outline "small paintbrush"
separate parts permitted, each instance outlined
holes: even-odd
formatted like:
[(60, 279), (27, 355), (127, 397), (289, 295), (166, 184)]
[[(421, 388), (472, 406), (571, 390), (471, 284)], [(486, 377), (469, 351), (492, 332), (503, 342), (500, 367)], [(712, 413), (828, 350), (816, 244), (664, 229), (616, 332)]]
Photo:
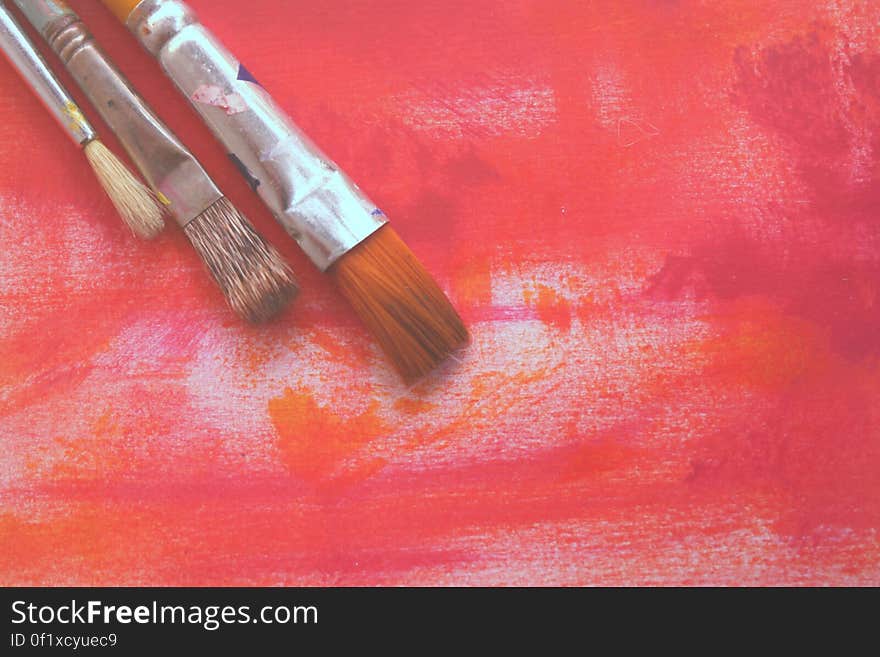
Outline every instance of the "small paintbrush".
[(280, 223), (320, 270), (332, 274), (341, 290), (407, 381), (416, 380), (468, 341), (467, 329), (444, 293), (388, 223), (381, 211), (328, 159), (299, 130), (239, 61), (200, 23), (192, 10), (180, 0), (102, 0), (128, 27), (137, 40), (151, 53), (228, 151), (234, 162)]
[(180, 225), (221, 289), (231, 307), (241, 316), (252, 322), (265, 321), (281, 310), (299, 291), (292, 272), (275, 249), (265, 241), (249, 222), (222, 194), (191, 152), (186, 148), (134, 90), (98, 45), (77, 14), (61, 0), (14, 0), (17, 6), (57, 54), (73, 77), (110, 127), (167, 209)]
[(164, 225), (162, 209), (148, 188), (141, 183), (99, 139), (97, 134), (78, 106), (50, 69), (21, 27), (5, 6), (0, 2), (0, 48), (27, 84), (41, 100), (63, 129), (83, 151), (99, 182), (123, 220), (136, 235), (145, 239), (153, 238), (161, 231)]

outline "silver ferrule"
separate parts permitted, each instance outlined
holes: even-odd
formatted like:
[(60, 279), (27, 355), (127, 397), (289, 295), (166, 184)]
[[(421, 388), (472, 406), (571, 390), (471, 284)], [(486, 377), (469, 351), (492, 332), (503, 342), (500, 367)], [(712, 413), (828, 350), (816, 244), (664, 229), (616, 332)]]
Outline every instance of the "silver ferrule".
[(73, 99), (52, 72), (21, 27), (4, 4), (0, 1), (0, 48), (13, 65), (69, 136), (79, 145), (84, 145), (97, 138), (97, 134)]
[(154, 113), (102, 51), (78, 16), (63, 2), (56, 0), (14, 0), (27, 18), (44, 37), (122, 144), (135, 164), (178, 223), (185, 226), (221, 198), (222, 194), (196, 159)]
[(254, 78), (212, 34), (200, 24), (186, 4), (177, 0), (142, 0), (128, 17), (127, 26), (147, 50), (157, 58), (162, 67), (225, 147), (233, 161), (279, 222), (321, 270), (326, 270), (342, 256), (372, 234), (386, 222), (384, 215), (292, 122)]

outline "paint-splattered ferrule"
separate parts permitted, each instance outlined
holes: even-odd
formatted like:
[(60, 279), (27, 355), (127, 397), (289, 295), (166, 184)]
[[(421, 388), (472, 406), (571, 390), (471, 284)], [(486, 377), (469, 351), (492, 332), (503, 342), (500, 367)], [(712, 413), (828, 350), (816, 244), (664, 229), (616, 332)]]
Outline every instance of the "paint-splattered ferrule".
[(5, 5), (0, 2), (0, 48), (9, 60), (74, 142), (82, 146), (96, 139), (98, 134), (86, 119), (78, 106), (49, 68), (44, 60)]
[(182, 2), (175, 0), (143, 0), (129, 15), (127, 25), (144, 47), (157, 58), (163, 68), (226, 148), (230, 157), (276, 218), (322, 272), (385, 224), (385, 218), (372, 202), (325, 156), (304, 136), (253, 77), (212, 34), (199, 23), (194, 13)]
[(50, 0), (15, 0), (27, 18), (41, 33), (125, 148), (130, 157), (178, 223), (185, 226), (221, 198), (221, 193), (195, 158), (137, 94), (96, 43), (91, 34), (79, 18), (66, 4)]

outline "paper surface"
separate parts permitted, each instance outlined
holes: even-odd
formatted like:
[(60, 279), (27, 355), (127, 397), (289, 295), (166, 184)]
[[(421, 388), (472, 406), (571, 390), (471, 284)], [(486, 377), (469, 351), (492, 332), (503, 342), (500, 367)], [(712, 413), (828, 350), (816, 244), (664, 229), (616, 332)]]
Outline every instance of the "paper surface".
[(274, 222), (171, 84), (98, 2), (71, 2), (139, 90), (203, 161), (224, 192), (294, 264), (304, 291), (290, 311), (266, 328), (245, 327), (227, 308), (180, 231), (173, 226), (155, 243), (138, 243), (115, 217), (83, 159), (3, 61), (0, 74), (0, 405), (0, 584), (146, 585), (545, 584), (880, 584), (880, 168), (880, 6), (873, 2), (369, 2), (276, 3), (191, 0), (202, 17), (304, 129), (378, 204), (455, 302), (473, 334), (471, 347), (430, 379), (407, 390), (349, 309)]

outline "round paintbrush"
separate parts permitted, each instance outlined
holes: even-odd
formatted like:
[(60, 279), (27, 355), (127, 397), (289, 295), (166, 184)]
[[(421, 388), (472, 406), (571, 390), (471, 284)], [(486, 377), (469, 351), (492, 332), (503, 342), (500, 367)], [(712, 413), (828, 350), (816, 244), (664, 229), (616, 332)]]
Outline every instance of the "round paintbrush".
[(99, 182), (124, 221), (135, 234), (142, 238), (148, 239), (156, 236), (164, 227), (163, 212), (155, 197), (98, 138), (97, 134), (70, 95), (57, 79), (17, 22), (4, 5), (0, 2), (0, 48), (28, 85), (43, 102), (46, 107), (73, 141), (84, 150), (85, 155)]
[(407, 381), (418, 379), (468, 341), (465, 325), (441, 289), (387, 222), (383, 214), (344, 174), (305, 137), (253, 76), (198, 20), (193, 11), (181, 0), (102, 0), (150, 52), (224, 146), (254, 190), (318, 268), (334, 277), (341, 291)]
[(165, 205), (167, 211), (179, 224), (234, 310), (248, 321), (262, 322), (277, 314), (296, 294), (298, 289), (291, 271), (279, 254), (219, 190), (192, 153), (186, 148), (135, 91), (96, 42), (77, 14), (64, 2), (57, 0), (14, 0), (19, 8), (57, 54), (78, 84), (126, 149), (130, 157)]

